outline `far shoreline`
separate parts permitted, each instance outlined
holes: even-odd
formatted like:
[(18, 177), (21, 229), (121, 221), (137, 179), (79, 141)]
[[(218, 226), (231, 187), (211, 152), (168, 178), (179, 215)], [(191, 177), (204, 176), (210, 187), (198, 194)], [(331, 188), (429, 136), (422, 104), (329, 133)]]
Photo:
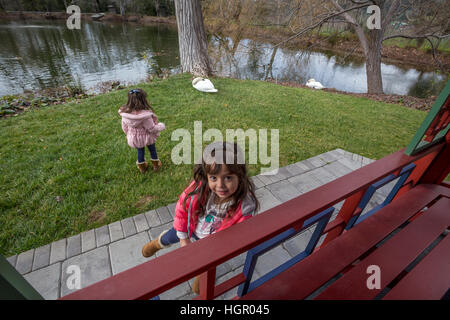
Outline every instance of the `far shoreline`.
[[(163, 17), (153, 16), (148, 16), (136, 14), (127, 14), (123, 16), (119, 14), (109, 13), (104, 13), (104, 17), (99, 20), (101, 22), (130, 22), (142, 24), (151, 24), (160, 23), (176, 25), (176, 20), (174, 16)], [(64, 12), (33, 12), (11, 11), (0, 13), (0, 20), (12, 20), (16, 19), (27, 20), (31, 19), (40, 20), (66, 20), (71, 14)], [(100, 13), (81, 13), (82, 20), (95, 21), (92, 16)]]
[[(394, 45), (384, 45), (382, 51), (382, 62), (407, 67), (411, 67), (422, 71), (429, 72), (439, 71), (445, 74), (449, 72), (450, 64), (450, 54), (438, 52), (438, 56), (441, 61), (444, 70), (441, 70), (434, 60), (431, 52), (426, 52), (416, 48), (401, 48)], [(326, 39), (314, 38), (296, 38), (286, 43), (283, 47), (299, 50), (306, 50), (322, 52), (326, 51), (330, 51), (339, 55), (349, 56), (353, 58), (365, 60), (362, 49), (357, 41), (341, 40), (334, 44), (329, 44)], [(111, 22), (134, 23), (142, 25), (147, 25), (164, 24), (177, 27), (176, 16), (161, 17), (136, 14), (127, 14), (123, 16), (119, 14), (106, 12), (98, 22)], [(71, 15), (65, 12), (37, 12), (7, 11), (0, 14), (0, 21), (3, 20), (65, 20)], [(287, 37), (290, 35), (282, 31), (268, 31), (263, 28), (259, 28), (250, 27), (249, 30), (241, 30), (240, 38), (248, 38), (252, 40), (268, 42), (274, 45), (279, 42), (280, 37)], [(82, 20), (87, 21), (96, 21), (91, 17), (100, 13), (81, 13)], [(209, 29), (206, 17), (205, 22), (205, 27), (208, 34), (215, 35)], [(229, 34), (224, 34), (220, 36), (233, 37)]]

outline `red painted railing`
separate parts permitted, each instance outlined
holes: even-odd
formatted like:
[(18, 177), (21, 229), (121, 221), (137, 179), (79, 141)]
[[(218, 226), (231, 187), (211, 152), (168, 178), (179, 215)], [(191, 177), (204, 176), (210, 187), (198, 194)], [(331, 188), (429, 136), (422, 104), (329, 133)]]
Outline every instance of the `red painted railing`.
[(392, 173), (397, 173), (408, 164), (415, 163), (416, 167), (397, 195), (407, 191), (419, 183), (441, 183), (449, 172), (450, 146), (450, 131), (446, 141), (435, 145), (413, 156), (405, 155), (403, 149), (300, 196), (262, 213), (233, 227), (212, 235), (205, 239), (173, 251), (66, 296), (61, 299), (149, 299), (200, 274), (201, 274), (199, 299), (212, 299), (226, 292), (244, 282), (245, 278), (243, 272), (216, 286), (215, 277), (217, 266), (291, 228), (299, 229), (305, 220), (343, 200), (345, 201), (336, 219), (329, 223), (323, 232), (327, 234), (321, 248), (341, 234), (350, 218), (354, 215), (358, 204), (367, 189), (371, 184)]

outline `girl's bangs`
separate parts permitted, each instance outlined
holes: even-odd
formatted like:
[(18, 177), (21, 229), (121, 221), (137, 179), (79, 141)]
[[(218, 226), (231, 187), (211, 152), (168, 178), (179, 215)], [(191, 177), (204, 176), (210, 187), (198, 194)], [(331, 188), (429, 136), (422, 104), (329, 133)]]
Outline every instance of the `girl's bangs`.
[(216, 145), (211, 152), (203, 155), (203, 161), (205, 170), (207, 174), (214, 175), (219, 174), (223, 167), (223, 165), (225, 170), (232, 174), (237, 174), (240, 178), (244, 172), (245, 174), (245, 164), (239, 164), (238, 161), (237, 154), (239, 150), (237, 145), (227, 144), (221, 142), (217, 143), (218, 142), (208, 145), (208, 147)]
[(214, 162), (213, 163), (205, 165), (205, 170), (207, 174), (214, 175), (218, 174), (221, 170), (222, 168), (222, 164), (218, 164)]
[(238, 165), (234, 164), (218, 164), (214, 162), (210, 164), (205, 164), (205, 169), (206, 173), (211, 175), (215, 175), (219, 174), (222, 168), (226, 169), (230, 174), (235, 174), (239, 176), (240, 176), (241, 170), (240, 171)]

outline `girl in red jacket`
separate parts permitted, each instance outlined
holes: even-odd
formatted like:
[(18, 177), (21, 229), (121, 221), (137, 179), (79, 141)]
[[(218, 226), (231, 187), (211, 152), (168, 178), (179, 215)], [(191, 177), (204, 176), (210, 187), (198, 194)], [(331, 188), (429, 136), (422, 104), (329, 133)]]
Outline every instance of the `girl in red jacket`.
[[(159, 250), (179, 241), (181, 246), (189, 244), (191, 239), (198, 240), (252, 217), (259, 208), (259, 204), (254, 192), (255, 188), (253, 182), (249, 179), (244, 161), (237, 161), (243, 159), (242, 154), (236, 143), (216, 142), (206, 148), (211, 151), (207, 157), (203, 157), (202, 164), (195, 165), (194, 172), (194, 179), (181, 195), (176, 205), (174, 223), (172, 228), (161, 233), (158, 238), (146, 244), (142, 249), (143, 257), (149, 257), (153, 255)], [(198, 278), (193, 284), (193, 291), (198, 293)]]

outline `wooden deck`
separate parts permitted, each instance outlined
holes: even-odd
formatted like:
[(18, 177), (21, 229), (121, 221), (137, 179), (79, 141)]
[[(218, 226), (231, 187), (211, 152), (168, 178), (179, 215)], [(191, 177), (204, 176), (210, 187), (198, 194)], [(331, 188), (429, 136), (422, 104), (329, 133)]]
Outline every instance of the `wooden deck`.
[[(397, 200), (362, 222), (325, 247), (291, 268), (247, 294), (242, 299), (258, 300), (271, 299), (303, 299), (307, 298), (322, 299), (362, 299), (366, 300), (377, 298), (389, 292), (385, 299), (424, 299), (440, 299), (450, 286), (449, 276), (441, 274), (449, 271), (450, 250), (444, 252), (450, 238), (446, 236), (450, 225), (450, 188), (434, 185), (420, 185), (402, 196)], [(376, 266), (380, 272), (380, 288), (369, 288), (366, 283), (371, 274), (367, 271), (370, 266)], [(405, 277), (407, 269), (434, 241), (444, 239)], [(429, 289), (422, 292), (406, 289), (421, 284)], [(426, 212), (420, 210), (428, 206)], [(327, 283), (326, 289), (321, 287)]]

